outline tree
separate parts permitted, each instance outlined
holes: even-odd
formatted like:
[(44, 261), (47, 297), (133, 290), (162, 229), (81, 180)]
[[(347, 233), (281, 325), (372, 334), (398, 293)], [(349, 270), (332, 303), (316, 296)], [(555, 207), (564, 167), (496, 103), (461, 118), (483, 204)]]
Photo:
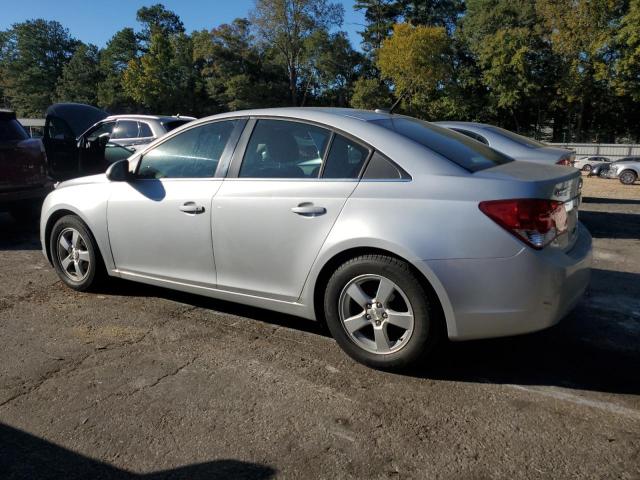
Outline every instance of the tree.
[(450, 35), (453, 32), (457, 24), (458, 19), (464, 10), (464, 2), (461, 0), (398, 0), (398, 10), (400, 15), (405, 21), (415, 26), (419, 25), (444, 27)]
[(62, 74), (57, 83), (56, 90), (56, 101), (63, 102), (74, 102), (95, 105), (97, 100), (97, 94), (96, 87), (100, 80), (100, 74), (98, 68), (98, 48), (94, 45), (89, 45), (81, 44), (77, 49), (68, 63), (63, 67)]
[(151, 40), (152, 33), (157, 32), (169, 36), (177, 34), (181, 34), (185, 32), (184, 26), (178, 15), (172, 11), (168, 10), (161, 4), (155, 4), (149, 7), (142, 7), (137, 11), (136, 20), (143, 25), (143, 29), (138, 35), (139, 38), (146, 46)]
[(354, 108), (366, 109), (387, 108), (391, 106), (393, 102), (389, 86), (378, 78), (362, 77), (355, 82), (350, 105)]
[(133, 99), (124, 92), (122, 84), (124, 72), (131, 61), (137, 58), (140, 45), (132, 28), (126, 28), (117, 32), (109, 41), (100, 54), (99, 69), (103, 80), (98, 84), (97, 101), (99, 106), (111, 112), (126, 112), (136, 105)]
[(629, 10), (622, 18), (620, 24), (620, 28), (616, 36), (616, 43), (621, 56), (615, 64), (615, 85), (617, 94), (624, 97), (628, 97), (632, 99), (636, 102), (640, 102), (640, 0), (631, 0)]
[(400, 6), (397, 0), (357, 0), (354, 6), (355, 10), (364, 10), (364, 16), (367, 23), (365, 29), (360, 33), (363, 39), (362, 45), (364, 51), (372, 55), (381, 47), (382, 43), (391, 33), (394, 25), (400, 16)]
[(393, 35), (383, 42), (378, 55), (378, 66), (383, 77), (392, 82), (397, 96), (403, 98), (405, 107), (426, 112), (430, 101), (437, 97), (439, 93), (449, 81), (451, 73), (448, 56), (450, 52), (450, 40), (443, 27), (413, 26), (407, 23), (394, 25)]
[(192, 36), (194, 45), (194, 58), (207, 95), (212, 104), (210, 108), (216, 111), (236, 110), (246, 108), (284, 104), (287, 96), (287, 82), (286, 71), (273, 61), (271, 53), (260, 48), (251, 32), (250, 22), (245, 19), (236, 19), (230, 24), (223, 24), (209, 32), (205, 31), (194, 32)]
[(362, 55), (353, 49), (345, 32), (338, 32), (333, 34), (321, 29), (314, 32), (305, 42), (305, 54), (301, 74), (304, 86), (301, 105), (306, 105), (312, 97), (319, 103), (338, 106), (347, 106), (354, 83), (359, 76), (363, 60)]
[(3, 33), (2, 49), (0, 53), (0, 86), (8, 103), (21, 116), (42, 116), (47, 108), (54, 100), (57, 80), (61, 76), (64, 65), (70, 59), (78, 45), (78, 41), (72, 38), (67, 30), (58, 22), (39, 19), (15, 24), (7, 31)]
[(276, 49), (288, 72), (290, 97), (292, 105), (297, 105), (298, 101), (299, 81), (299, 74), (305, 46), (305, 40), (315, 31), (319, 29), (329, 29), (342, 24), (344, 11), (341, 5), (322, 0), (256, 0), (256, 5), (251, 15), (252, 22), (254, 23), (261, 38)]
[(157, 114), (165, 114), (186, 113), (181, 109), (186, 108), (189, 113), (194, 108), (193, 101), (193, 96), (195, 81), (192, 68), (193, 49), (190, 38), (181, 33), (170, 38), (159, 32), (152, 33), (148, 52), (138, 59), (131, 60), (123, 74), (123, 86), (126, 94), (149, 110)]

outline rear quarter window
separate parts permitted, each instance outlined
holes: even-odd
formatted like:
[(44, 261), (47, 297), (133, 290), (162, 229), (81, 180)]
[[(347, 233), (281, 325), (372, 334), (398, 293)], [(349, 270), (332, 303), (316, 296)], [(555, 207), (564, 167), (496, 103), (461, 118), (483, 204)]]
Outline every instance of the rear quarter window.
[(445, 128), (439, 127), (417, 119), (398, 116), (400, 117), (375, 120), (370, 122), (384, 127), (416, 142), (444, 157), (463, 168), (471, 172), (475, 172), (513, 161), (513, 159), (487, 146), (464, 135)]

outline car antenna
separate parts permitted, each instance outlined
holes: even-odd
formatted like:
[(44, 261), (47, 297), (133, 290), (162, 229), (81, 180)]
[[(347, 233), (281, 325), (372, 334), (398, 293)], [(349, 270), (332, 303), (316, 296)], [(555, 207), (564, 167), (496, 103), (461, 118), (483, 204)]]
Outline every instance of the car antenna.
[(406, 90), (392, 105), (389, 109), (382, 108), (378, 108), (374, 111), (377, 113), (384, 113), (393, 114), (393, 113), (396, 108), (401, 102), (408, 95), (409, 91), (410, 90)]

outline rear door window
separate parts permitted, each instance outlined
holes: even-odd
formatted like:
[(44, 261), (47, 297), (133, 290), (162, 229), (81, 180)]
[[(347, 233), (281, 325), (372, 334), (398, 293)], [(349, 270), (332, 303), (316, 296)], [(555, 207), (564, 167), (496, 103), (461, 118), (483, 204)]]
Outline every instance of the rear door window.
[(393, 131), (420, 144), (465, 169), (471, 172), (475, 172), (513, 161), (513, 159), (493, 149), (456, 132), (416, 119), (398, 116), (398, 117), (373, 120), (371, 122)]
[(325, 150), (331, 135), (329, 130), (302, 122), (263, 119), (258, 121), (253, 131), (245, 152), (239, 174), (239, 178), (294, 178), (298, 179), (311, 178), (318, 178), (321, 170)]

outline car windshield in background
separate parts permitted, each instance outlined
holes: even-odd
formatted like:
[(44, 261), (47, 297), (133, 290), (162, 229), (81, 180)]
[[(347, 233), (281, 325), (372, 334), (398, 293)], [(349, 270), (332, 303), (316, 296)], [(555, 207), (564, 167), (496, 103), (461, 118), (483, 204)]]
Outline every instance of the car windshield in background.
[(513, 161), (513, 159), (482, 144), (462, 134), (441, 127), (435, 126), (423, 121), (406, 117), (373, 120), (370, 122), (384, 127), (410, 139), (426, 147), (471, 172), (475, 172)]
[(170, 120), (172, 121), (163, 122), (163, 126), (164, 126), (167, 132), (169, 132), (183, 125), (192, 121), (193, 120)]
[(4, 120), (0, 119), (0, 141), (14, 141), (25, 140), (29, 138), (29, 134), (27, 132), (17, 120), (12, 119), (8, 120)]
[(491, 126), (487, 126), (489, 127), (484, 127), (484, 129), (501, 135), (508, 138), (513, 141), (523, 146), (531, 148), (538, 148), (545, 147), (546, 145), (533, 139), (529, 138), (499, 127)]

